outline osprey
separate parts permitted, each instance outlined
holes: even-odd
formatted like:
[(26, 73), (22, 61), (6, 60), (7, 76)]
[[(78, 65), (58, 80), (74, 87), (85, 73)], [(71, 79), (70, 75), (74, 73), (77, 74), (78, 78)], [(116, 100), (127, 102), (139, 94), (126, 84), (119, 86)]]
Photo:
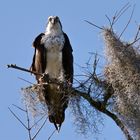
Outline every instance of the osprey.
[[(73, 81), (73, 58), (72, 51), (73, 51), (68, 37), (66, 33), (63, 32), (61, 23), (59, 17), (55, 16), (49, 16), (47, 26), (45, 32), (38, 35), (33, 42), (33, 46), (35, 50), (31, 67), (31, 70), (35, 72), (40, 73), (45, 76), (37, 75), (35, 75), (38, 83), (39, 84), (44, 83), (49, 81), (45, 80), (44, 81), (46, 74), (49, 79), (53, 79), (65, 85), (71, 86)], [(45, 95), (46, 103), (48, 107), (48, 113), (50, 122), (54, 123), (56, 127), (58, 123), (61, 127), (61, 125), (64, 120), (65, 114), (65, 110), (67, 107), (68, 101), (68, 97), (66, 94), (59, 92), (60, 86), (58, 88), (58, 85), (54, 84), (50, 84), (49, 88), (46, 88)]]

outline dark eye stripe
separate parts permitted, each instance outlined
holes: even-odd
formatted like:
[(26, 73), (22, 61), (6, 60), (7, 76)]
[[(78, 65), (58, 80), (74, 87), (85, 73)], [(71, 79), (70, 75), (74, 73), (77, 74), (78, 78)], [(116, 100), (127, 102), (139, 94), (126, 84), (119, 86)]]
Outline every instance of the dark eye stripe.
[(53, 18), (49, 18), (49, 21), (53, 20), (51, 19)]

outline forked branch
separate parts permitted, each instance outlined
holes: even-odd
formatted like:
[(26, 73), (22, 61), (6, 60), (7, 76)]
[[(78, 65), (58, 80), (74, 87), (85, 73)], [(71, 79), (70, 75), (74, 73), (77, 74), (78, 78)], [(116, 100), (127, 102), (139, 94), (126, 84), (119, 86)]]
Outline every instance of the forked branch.
[(31, 126), (30, 119), (30, 118), (27, 107), (25, 108), (27, 109), (22, 109), (22, 108), (16, 105), (13, 105), (13, 106), (22, 111), (26, 114), (27, 122), (27, 126), (16, 114), (15, 112), (14, 114), (14, 110), (13, 112), (11, 108), (8, 108), (12, 114), (22, 125), (28, 132), (28, 134), (29, 140), (35, 140), (35, 139), (44, 126), (48, 118), (47, 116), (46, 118), (43, 123), (42, 123), (40, 127), (36, 132), (33, 137), (32, 135), (31, 132), (32, 134), (32, 129), (37, 125), (39, 124), (42, 119), (46, 116), (46, 114), (41, 117), (41, 119), (40, 119), (35, 123), (32, 125)]

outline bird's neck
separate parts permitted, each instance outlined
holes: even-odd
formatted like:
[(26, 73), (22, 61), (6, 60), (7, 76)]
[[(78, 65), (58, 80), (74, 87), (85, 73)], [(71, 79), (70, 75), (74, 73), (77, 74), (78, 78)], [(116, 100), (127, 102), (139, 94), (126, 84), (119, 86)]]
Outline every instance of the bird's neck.
[(62, 34), (63, 33), (62, 29), (58, 29), (57, 27), (57, 29), (53, 28), (46, 28), (45, 35), (46, 35), (50, 34), (55, 36), (58, 35)]

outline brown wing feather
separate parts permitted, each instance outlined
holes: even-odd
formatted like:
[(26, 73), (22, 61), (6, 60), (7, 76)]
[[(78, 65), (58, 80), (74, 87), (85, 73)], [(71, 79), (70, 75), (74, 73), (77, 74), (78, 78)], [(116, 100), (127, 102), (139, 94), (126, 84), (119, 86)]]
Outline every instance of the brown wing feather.
[[(30, 69), (33, 71), (37, 72), (38, 73), (42, 73), (42, 75), (45, 71), (46, 65), (46, 50), (43, 44), (41, 44), (41, 40), (43, 35), (45, 34), (43, 33), (41, 33), (41, 34), (37, 36), (33, 42), (33, 46), (35, 49), (34, 55), (33, 57), (33, 61)], [(39, 75), (35, 75), (36, 77), (36, 79), (39, 83), (39, 79), (41, 76)]]
[(72, 51), (73, 51), (68, 37), (64, 32), (65, 43), (62, 52), (63, 50), (63, 57), (62, 55), (63, 61), (63, 66), (65, 74), (65, 77), (68, 82), (72, 83), (73, 81), (73, 58)]

